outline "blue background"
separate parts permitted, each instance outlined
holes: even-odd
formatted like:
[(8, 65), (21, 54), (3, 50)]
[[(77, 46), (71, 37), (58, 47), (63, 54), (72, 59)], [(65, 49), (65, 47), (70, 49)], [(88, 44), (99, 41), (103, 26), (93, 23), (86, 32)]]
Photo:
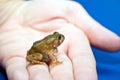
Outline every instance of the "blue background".
[[(83, 6), (88, 12), (92, 17), (104, 26), (110, 30), (114, 32), (118, 35), (120, 36), (120, 0), (75, 0), (79, 2), (83, 5)], [(120, 80), (120, 51), (118, 52), (113, 52), (118, 54), (112, 54), (114, 53), (107, 52), (97, 49), (93, 47), (92, 48), (95, 56), (96, 62), (97, 60), (97, 65), (98, 79), (101, 80)], [(87, 75), (86, 76), (87, 78)]]
[[(120, 36), (120, 0), (75, 0), (81, 3), (91, 16), (95, 19), (100, 23), (110, 30), (114, 32), (118, 35)], [(97, 62), (97, 68), (98, 76), (99, 80), (120, 80), (120, 51), (118, 52), (114, 52), (118, 54), (111, 54), (110, 52), (106, 52), (95, 48), (93, 47), (92, 47), (95, 57), (95, 58)], [(0, 80), (7, 80), (6, 77), (5, 72), (1, 67), (0, 69)], [(86, 76), (87, 78), (87, 75)]]

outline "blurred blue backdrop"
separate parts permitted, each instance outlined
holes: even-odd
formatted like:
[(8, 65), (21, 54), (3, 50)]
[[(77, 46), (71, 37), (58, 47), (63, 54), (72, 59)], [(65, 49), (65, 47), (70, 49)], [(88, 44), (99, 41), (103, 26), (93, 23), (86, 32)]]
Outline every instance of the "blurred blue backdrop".
[[(93, 18), (103, 25), (110, 30), (114, 32), (118, 35), (120, 36), (120, 0), (74, 0), (82, 4), (84, 7)], [(92, 47), (95, 57), (95, 58), (97, 62), (97, 68), (98, 76), (99, 80), (120, 80), (120, 51), (115, 53), (118, 53), (116, 54), (111, 54), (110, 52), (106, 52), (95, 48), (93, 47)], [(1, 67), (0, 69), (0, 80), (7, 80), (6, 77), (5, 72)], [(87, 78), (87, 75), (86, 76)]]
[[(83, 6), (92, 17), (104, 26), (110, 30), (114, 32), (118, 35), (120, 36), (120, 0), (74, 0), (82, 4)], [(109, 52), (104, 51), (97, 49), (93, 47), (92, 46), (93, 53), (94, 51), (95, 58), (97, 62), (97, 66), (98, 78), (100, 80), (120, 80), (120, 51), (118, 52), (113, 52), (118, 54), (112, 54)]]

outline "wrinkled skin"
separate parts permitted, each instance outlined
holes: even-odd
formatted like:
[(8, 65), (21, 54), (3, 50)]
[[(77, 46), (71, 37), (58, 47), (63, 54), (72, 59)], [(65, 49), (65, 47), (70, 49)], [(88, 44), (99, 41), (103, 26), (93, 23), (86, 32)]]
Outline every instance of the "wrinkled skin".
[(28, 62), (29, 60), (30, 64), (44, 64), (45, 63), (49, 65), (49, 64), (54, 65), (56, 65), (62, 63), (57, 60), (55, 55), (53, 54), (58, 52), (57, 48), (64, 40), (64, 36), (61, 34), (57, 32), (54, 32), (54, 33), (45, 37), (44, 39), (40, 40), (37, 41), (33, 43), (33, 45), (29, 51), (27, 53), (27, 57), (26, 58)]

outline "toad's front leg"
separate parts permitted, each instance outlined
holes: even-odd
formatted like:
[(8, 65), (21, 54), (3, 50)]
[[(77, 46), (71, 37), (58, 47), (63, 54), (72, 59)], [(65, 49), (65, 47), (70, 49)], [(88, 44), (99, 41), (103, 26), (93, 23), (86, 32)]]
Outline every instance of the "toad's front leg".
[(49, 54), (49, 56), (51, 60), (50, 66), (51, 65), (57, 65), (63, 63), (57, 60), (57, 56), (53, 54), (55, 53), (52, 53), (55, 51), (51, 51)]

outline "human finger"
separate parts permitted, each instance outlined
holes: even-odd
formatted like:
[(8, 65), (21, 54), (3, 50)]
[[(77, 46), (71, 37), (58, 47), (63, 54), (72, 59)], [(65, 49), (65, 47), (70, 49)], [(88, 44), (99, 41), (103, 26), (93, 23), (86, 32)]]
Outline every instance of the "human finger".
[[(104, 50), (112, 51), (116, 51), (120, 50), (120, 40), (119, 36), (118, 36), (114, 33), (107, 29), (92, 18), (83, 7), (79, 4), (75, 2), (73, 4), (73, 1), (72, 1), (68, 9), (65, 10), (71, 14), (67, 14), (66, 16), (68, 20), (69, 21), (77, 26), (78, 28), (83, 30), (86, 34), (89, 39), (91, 44), (96, 47), (100, 48)], [(71, 6), (73, 7), (70, 7)]]
[(28, 67), (29, 77), (30, 79), (28, 80), (52, 80), (51, 77), (51, 76), (49, 72), (48, 67), (45, 65), (29, 65)]
[(4, 62), (4, 67), (5, 65), (7, 75), (9, 80), (28, 80), (28, 74), (26, 68), (26, 60), (24, 58), (20, 57), (13, 57), (9, 59)]
[[(72, 38), (70, 42), (68, 53), (68, 57), (69, 56), (71, 60), (73, 65), (74, 73), (75, 80), (97, 80), (96, 65), (94, 57), (89, 44), (88, 40), (82, 31), (76, 31), (75, 33), (74, 31), (74, 36)], [(77, 36), (79, 35), (80, 37)], [(74, 43), (77, 42), (76, 44)]]
[(58, 61), (59, 59), (62, 63), (52, 67), (51, 65), (50, 70), (50, 72), (52, 76), (53, 80), (74, 80), (73, 74), (73, 70), (71, 62), (68, 57), (67, 57), (65, 53), (60, 53), (57, 58), (58, 58)]

